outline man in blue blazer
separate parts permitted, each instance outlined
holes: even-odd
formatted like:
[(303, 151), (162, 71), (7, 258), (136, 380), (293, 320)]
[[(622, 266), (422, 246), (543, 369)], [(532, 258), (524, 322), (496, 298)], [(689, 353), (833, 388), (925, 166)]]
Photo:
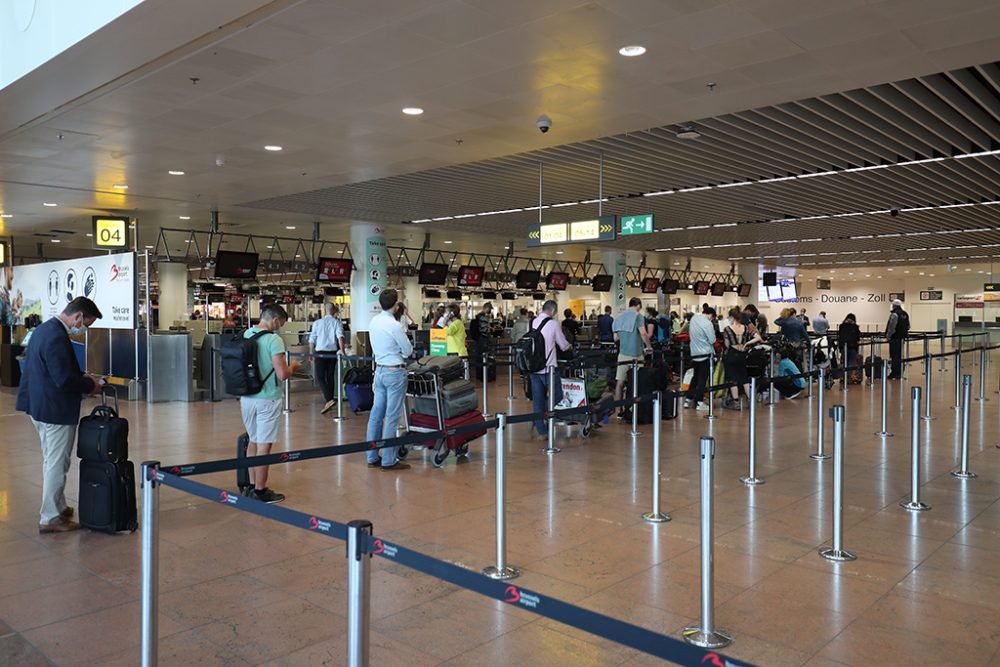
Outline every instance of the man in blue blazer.
[(101, 378), (84, 374), (80, 369), (69, 335), (80, 335), (102, 315), (95, 303), (83, 296), (70, 301), (61, 314), (36, 327), (26, 354), (25, 365), (18, 391), (16, 410), (28, 413), (40, 439), (43, 458), (43, 487), (39, 529), (40, 534), (72, 531), (81, 527), (72, 520), (73, 510), (67, 505), (64, 493), (66, 478), (80, 414), (82, 396), (96, 394), (101, 388)]

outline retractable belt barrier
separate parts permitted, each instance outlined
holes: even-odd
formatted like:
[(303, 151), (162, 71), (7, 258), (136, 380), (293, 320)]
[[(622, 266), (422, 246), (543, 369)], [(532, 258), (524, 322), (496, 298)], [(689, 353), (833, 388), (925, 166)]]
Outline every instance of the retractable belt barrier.
[[(677, 639), (550, 597), (529, 589), (492, 579), (479, 573), (438, 559), (369, 534), (365, 539), (364, 553), (380, 557), (465, 589), (525, 610), (674, 663), (692, 667), (700, 667), (707, 664), (723, 664), (735, 667), (754, 667), (751, 663), (733, 660), (718, 653), (702, 649)], [(162, 468), (153, 471), (157, 482), (190, 494), (294, 527), (340, 540), (347, 540), (347, 525), (333, 520), (256, 500), (180, 477)]]
[(933, 359), (954, 357), (957, 351), (963, 354), (983, 350), (987, 350), (985, 351), (1000, 349), (1000, 344), (999, 345), (970, 347), (962, 350), (953, 350), (942, 353), (930, 353), (913, 357), (901, 359), (901, 363), (911, 363), (924, 360), (926, 358)]

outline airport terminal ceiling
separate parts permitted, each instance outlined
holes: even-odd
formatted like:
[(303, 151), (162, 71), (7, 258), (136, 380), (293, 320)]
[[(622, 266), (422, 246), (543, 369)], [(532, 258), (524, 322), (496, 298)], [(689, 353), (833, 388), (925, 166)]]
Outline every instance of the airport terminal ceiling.
[[(522, 255), (527, 223), (537, 221), (539, 162), (543, 165), (542, 192), (544, 221), (589, 219), (595, 215), (602, 154), (604, 214), (654, 213), (658, 232), (593, 246), (714, 259), (820, 267), (860, 261), (920, 264), (990, 261), (1000, 241), (1000, 69), (1000, 7), (990, 2), (629, 2), (619, 0), (518, 3), (455, 2), (313, 2), (228, 2), (242, 10), (255, 6), (254, 20), (204, 31), (196, 45), (177, 27), (178, 46), (71, 100), (55, 101), (15, 128), (0, 114), (0, 201), (2, 232), (20, 243), (52, 242), (35, 234), (62, 228), (64, 246), (85, 247), (90, 214), (117, 211), (138, 217), (145, 231), (161, 226), (206, 228), (213, 207), (231, 231), (311, 235), (311, 221), (323, 220), (326, 238), (346, 233), (350, 219), (385, 223), (399, 245), (418, 245), (428, 231), (436, 248), (446, 238), (466, 249), (497, 251), (496, 241), (514, 239)], [(0, 93), (0, 107), (60, 80), (60, 65), (92, 57), (92, 41), (137, 36), (138, 16), (164, 10), (162, 1), (150, 0)], [(646, 55), (627, 59), (616, 52), (628, 43), (646, 46)], [(553, 118), (552, 131), (541, 135), (534, 124), (541, 113)], [(701, 137), (685, 140), (675, 136), (689, 124)], [(424, 108), (420, 116), (402, 115), (404, 105)], [(586, 248), (573, 245), (566, 256), (578, 260)]]

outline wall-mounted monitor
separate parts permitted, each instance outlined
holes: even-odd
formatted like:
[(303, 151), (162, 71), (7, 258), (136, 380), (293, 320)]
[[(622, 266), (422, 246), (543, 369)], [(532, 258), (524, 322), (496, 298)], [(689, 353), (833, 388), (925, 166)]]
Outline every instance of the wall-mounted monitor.
[(654, 294), (658, 291), (660, 284), (660, 279), (655, 277), (647, 277), (642, 280), (641, 285), (641, 292), (644, 294)]
[(515, 300), (517, 297), (516, 293), (512, 292), (502, 292), (500, 296), (502, 300)]
[(743, 283), (738, 286), (738, 296), (744, 298), (749, 297), (752, 290), (752, 285), (749, 283)]
[(336, 297), (345, 295), (345, 289), (338, 287), (324, 287), (324, 294), (327, 296), (331, 296)]
[(517, 289), (531, 290), (536, 289), (540, 278), (540, 270), (524, 269), (519, 271), (518, 271), (515, 282)]
[(472, 266), (461, 266), (458, 272), (457, 283), (458, 287), (481, 287), (483, 282), (484, 272), (484, 267)]
[(546, 287), (548, 290), (561, 291), (566, 289), (569, 277), (567, 273), (561, 272), (550, 272), (546, 279)]
[(420, 266), (418, 277), (418, 284), (423, 285), (443, 285), (446, 283), (448, 274), (448, 265), (439, 263), (433, 263), (425, 262)]
[(666, 294), (676, 294), (679, 288), (679, 281), (675, 279), (664, 279), (661, 284), (662, 291)]
[(461, 300), (462, 296), (462, 292), (459, 290), (447, 290), (447, 298), (450, 300)]
[(533, 292), (532, 294), (532, 298), (537, 301), (542, 301), (546, 300), (547, 295), (543, 292)]
[(765, 272), (761, 274), (761, 279), (763, 286), (768, 287), (772, 287), (777, 286), (777, 272)]
[(219, 279), (256, 279), (259, 257), (257, 253), (219, 250), (215, 258), (215, 277)]
[(724, 295), (726, 291), (727, 287), (725, 283), (721, 282), (714, 282), (711, 287), (711, 292), (712, 296), (720, 297)]
[(441, 298), (441, 293), (439, 290), (425, 289), (424, 294), (425, 298), (436, 299)]
[(613, 276), (607, 274), (595, 275), (591, 280), (593, 292), (610, 292), (613, 281)]
[(711, 285), (709, 281), (698, 281), (693, 284), (693, 291), (695, 295), (702, 296), (707, 295), (709, 291)]
[(317, 270), (316, 281), (330, 283), (349, 283), (353, 264), (352, 259), (336, 258), (319, 258), (317, 266)]

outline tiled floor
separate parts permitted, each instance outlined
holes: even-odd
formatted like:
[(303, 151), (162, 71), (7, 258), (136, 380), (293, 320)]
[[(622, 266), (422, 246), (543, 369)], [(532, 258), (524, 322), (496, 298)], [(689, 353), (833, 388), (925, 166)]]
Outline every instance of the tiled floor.
[[(832, 462), (813, 462), (817, 401), (803, 398), (760, 409), (758, 471), (767, 484), (747, 489), (738, 482), (746, 467), (748, 415), (725, 410), (713, 423), (690, 411), (663, 426), (663, 509), (674, 516), (670, 523), (650, 525), (639, 518), (650, 506), (651, 425), (635, 441), (616, 423), (585, 441), (576, 429), (560, 429), (561, 454), (547, 458), (521, 425), (514, 428), (508, 456), (509, 561), (525, 569), (520, 585), (674, 636), (699, 615), (698, 437), (716, 436), (716, 618), (737, 637), (728, 653), (762, 665), (1000, 665), (1000, 452), (997, 448), (1000, 396), (971, 404), (971, 467), (980, 478), (965, 481), (948, 476), (959, 456), (959, 414), (953, 410), (953, 375), (934, 370), (934, 422), (921, 422), (923, 498), (934, 510), (914, 515), (896, 506), (909, 490), (909, 382), (889, 384), (889, 426), (896, 437), (878, 439), (878, 390), (865, 386), (827, 393), (827, 406), (847, 401), (844, 544), (860, 556), (855, 562), (830, 563), (815, 553), (830, 538)], [(161, 493), (160, 659), (162, 665), (341, 665), (345, 655), (345, 561), (343, 544), (165, 489)], [(11, 390), (0, 391), (0, 438), (5, 456), (0, 473), (0, 666), (138, 664), (139, 535), (72, 534), (42, 537), (36, 533), (40, 458), (37, 439), (26, 417), (14, 413)], [(646, 655), (377, 559), (372, 572), (372, 663), (376, 665), (663, 665)], [(342, 520), (370, 519), (379, 536), (477, 570), (493, 558), (493, 434), (474, 444), (469, 461), (434, 470), (418, 451), (411, 471), (391, 474), (367, 469), (361, 455), (275, 466), (271, 486), (288, 494), (287, 506)], [(235, 402), (128, 406), (132, 459), (174, 463), (231, 457), (241, 427)], [(282, 447), (309, 447), (360, 439), (367, 419), (353, 416), (340, 425), (319, 415), (320, 398), (301, 392), (282, 432)], [(503, 373), (491, 396), (491, 407), (508, 409)], [(231, 472), (198, 479), (231, 489)], [(68, 494), (75, 499), (77, 472), (74, 464)], [(511, 403), (510, 412), (527, 412), (525, 401)], [(920, 369), (913, 367), (910, 381), (922, 384)]]

